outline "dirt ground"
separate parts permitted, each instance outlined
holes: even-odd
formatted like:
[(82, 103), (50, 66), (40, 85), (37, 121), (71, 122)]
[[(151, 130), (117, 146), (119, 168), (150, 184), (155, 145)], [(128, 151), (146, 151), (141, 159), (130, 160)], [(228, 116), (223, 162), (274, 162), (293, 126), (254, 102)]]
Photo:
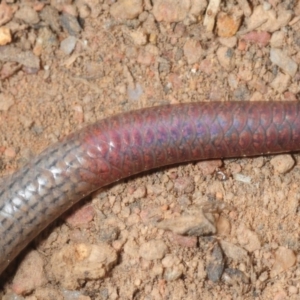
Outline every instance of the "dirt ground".
[[(100, 119), (118, 113), (161, 104), (197, 101), (215, 101), (296, 100), (300, 90), (298, 66), (300, 62), (300, 2), (292, 0), (249, 1), (161, 0), (55, 0), (39, 2), (30, 0), (5, 0), (0, 5), (0, 168), (2, 178), (18, 169), (45, 148), (68, 134)], [(299, 204), (300, 156), (295, 154), (191, 163), (151, 171), (100, 190), (81, 202), (61, 217), (34, 240), (0, 278), (2, 299), (76, 299), (80, 300), (97, 299), (300, 299), (300, 216)]]

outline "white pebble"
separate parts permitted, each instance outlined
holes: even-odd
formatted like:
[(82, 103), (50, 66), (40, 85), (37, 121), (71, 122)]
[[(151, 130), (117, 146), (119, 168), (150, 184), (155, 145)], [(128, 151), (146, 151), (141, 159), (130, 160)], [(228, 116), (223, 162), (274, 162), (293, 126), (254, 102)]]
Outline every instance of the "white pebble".
[(294, 77), (297, 71), (298, 67), (297, 63), (293, 60), (283, 51), (279, 49), (273, 48), (271, 48), (270, 53), (270, 59), (272, 62), (274, 64), (278, 66), (285, 72), (292, 77)]
[(233, 174), (233, 178), (237, 181), (238, 181), (249, 184), (251, 183), (251, 177), (244, 175), (240, 173), (235, 173), (237, 174)]
[(75, 47), (77, 39), (73, 36), (70, 36), (68, 37), (61, 42), (60, 48), (64, 53), (68, 55), (72, 53)]

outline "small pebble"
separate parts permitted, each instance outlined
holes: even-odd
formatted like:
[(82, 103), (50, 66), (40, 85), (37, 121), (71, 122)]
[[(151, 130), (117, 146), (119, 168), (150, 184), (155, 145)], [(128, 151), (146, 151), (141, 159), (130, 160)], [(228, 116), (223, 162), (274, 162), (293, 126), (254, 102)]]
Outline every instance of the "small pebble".
[(180, 245), (182, 247), (193, 248), (197, 247), (197, 244), (198, 240), (196, 236), (191, 236), (193, 237), (187, 236), (186, 236), (175, 234), (170, 234), (169, 237), (170, 241), (174, 244)]
[(204, 19), (203, 24), (208, 32), (212, 32), (214, 29), (215, 25), (215, 21), (217, 14), (220, 10), (219, 6), (220, 8), (221, 1), (209, 1), (209, 3), (206, 9), (205, 15)]
[(181, 178), (177, 178), (174, 183), (174, 189), (179, 195), (186, 194), (192, 193), (195, 189), (195, 185), (194, 178), (190, 177), (179, 177)]
[(264, 272), (260, 275), (258, 279), (262, 282), (265, 282), (269, 277), (269, 275), (267, 271)]
[(293, 60), (283, 51), (279, 49), (275, 48), (271, 48), (270, 53), (270, 59), (272, 62), (274, 64), (280, 67), (281, 69), (292, 77), (294, 77), (297, 71), (298, 67), (297, 63)]
[(145, 186), (139, 186), (133, 193), (132, 195), (134, 199), (140, 199), (145, 197), (147, 193), (147, 190)]
[(143, 259), (149, 260), (162, 259), (165, 255), (167, 252), (167, 245), (161, 240), (152, 240), (147, 242), (146, 242), (141, 245), (139, 251), (139, 256), (145, 258)]
[(181, 78), (179, 74), (171, 73), (170, 73), (168, 77), (168, 80), (169, 82), (172, 86), (173, 90), (178, 90), (182, 87), (182, 83), (183, 83)]
[(205, 0), (200, 0), (202, 1), (191, 1), (191, 6), (190, 11), (189, 13), (193, 15), (197, 16), (201, 15), (201, 13), (205, 12), (205, 11), (207, 7), (207, 2), (209, 1)]
[(142, 31), (137, 30), (135, 31), (130, 32), (130, 35), (135, 45), (140, 46), (145, 45), (147, 43), (148, 39), (147, 35), (146, 33)]
[(117, 252), (111, 247), (104, 243), (93, 244), (83, 243), (78, 244), (68, 244), (57, 250), (51, 258), (49, 266), (53, 275), (53, 277), (63, 288), (74, 290), (79, 288), (81, 282), (85, 280), (96, 280), (105, 277), (105, 276), (117, 261)]
[(273, 9), (267, 10), (265, 10), (262, 5), (260, 5), (255, 7), (253, 12), (251, 16), (247, 19), (246, 20), (248, 31), (255, 29), (270, 32), (274, 32), (285, 26), (289, 23), (292, 18), (293, 14), (292, 11), (290, 11), (282, 9), (278, 10), (278, 15)]
[(231, 48), (223, 47), (219, 47), (217, 51), (217, 57), (220, 64), (225, 70), (230, 71), (234, 68), (234, 52)]
[(232, 48), (236, 47), (237, 43), (237, 37), (235, 36), (231, 36), (233, 37), (221, 37), (219, 38), (219, 42), (224, 46), (229, 47), (227, 48)]
[(282, 73), (283, 72), (278, 72), (275, 78), (274, 79), (270, 84), (271, 87), (276, 91), (280, 93), (282, 93), (287, 90), (288, 87), (290, 83), (291, 79), (290, 75)]
[(213, 60), (211, 59), (206, 58), (206, 59), (201, 60), (199, 68), (199, 70), (205, 74), (209, 75), (213, 74), (214, 69), (213, 68)]
[(185, 57), (187, 58), (188, 64), (193, 64), (198, 61), (200, 60), (202, 53), (202, 49), (201, 44), (197, 41), (192, 39), (188, 39), (185, 43), (183, 49)]
[(60, 20), (63, 27), (71, 36), (78, 36), (81, 31), (81, 27), (76, 17), (72, 15), (67, 13), (64, 13), (60, 16)]
[(222, 249), (225, 255), (229, 258), (234, 259), (232, 260), (241, 262), (244, 261), (244, 262), (247, 261), (248, 257), (247, 251), (241, 247), (235, 245), (229, 242), (222, 240), (221, 239), (220, 244)]
[(284, 155), (278, 155), (271, 159), (270, 163), (274, 168), (275, 172), (282, 174), (284, 174), (291, 170), (295, 164), (295, 162), (291, 155), (287, 154), (282, 154)]
[(40, 68), (40, 62), (39, 58), (34, 55), (31, 51), (22, 51), (18, 48), (17, 48), (13, 45), (9, 45), (1, 46), (0, 56), (0, 60), (5, 61), (3, 62), (10, 61), (17, 62), (25, 66), (32, 68)]
[(218, 235), (222, 236), (226, 236), (230, 234), (231, 229), (231, 225), (229, 220), (226, 217), (220, 216), (216, 223), (217, 231)]
[(252, 178), (249, 176), (244, 175), (240, 173), (235, 173), (234, 175), (233, 173), (233, 178), (237, 181), (242, 182), (247, 184), (251, 184), (251, 182)]
[(130, 100), (137, 101), (141, 98), (144, 93), (144, 90), (141, 84), (140, 83), (136, 83), (134, 86), (128, 85), (127, 91), (127, 95)]
[(249, 99), (250, 97), (250, 92), (246, 84), (242, 83), (240, 83), (237, 88), (233, 92), (233, 99), (237, 101), (245, 101)]
[(221, 247), (216, 243), (213, 248), (212, 252), (208, 260), (206, 270), (208, 277), (208, 279), (215, 283), (219, 281), (223, 273), (225, 263)]
[(164, 192), (164, 188), (160, 185), (150, 184), (152, 185), (147, 185), (147, 193), (150, 195), (154, 195), (158, 196), (162, 194)]
[(135, 258), (139, 256), (139, 248), (137, 244), (134, 240), (128, 240), (124, 246), (124, 253), (125, 253), (130, 256), (130, 257)]
[(259, 239), (257, 234), (249, 229), (242, 225), (240, 226), (239, 226), (236, 232), (239, 243), (250, 253), (261, 248), (261, 243)]
[(6, 44), (10, 43), (12, 39), (11, 34), (9, 28), (4, 27), (0, 27), (0, 46), (6, 45)]
[(61, 41), (60, 48), (64, 53), (68, 55), (72, 53), (75, 47), (77, 41), (76, 37), (72, 36), (70, 36)]
[(11, 7), (12, 6), (7, 5), (6, 1), (2, 1), (0, 5), (0, 26), (4, 25), (5, 24), (10, 21), (13, 17), (13, 11)]
[(218, 168), (222, 167), (223, 163), (222, 160), (208, 160), (206, 161), (201, 161), (197, 163), (196, 164), (196, 165), (200, 171), (201, 169), (202, 174), (205, 176), (209, 175), (213, 175), (216, 171)]
[(266, 11), (270, 10), (272, 8), (272, 4), (267, 1), (263, 1), (263, 9)]
[(275, 261), (271, 270), (270, 273), (271, 278), (273, 278), (282, 272), (286, 271), (287, 270), (293, 266), (296, 262), (296, 256), (294, 252), (290, 249), (283, 247), (279, 247), (277, 251), (275, 253)]
[(227, 14), (223, 12), (218, 13), (217, 22), (217, 33), (219, 37), (231, 37), (235, 35), (239, 28), (241, 23), (241, 15), (237, 14), (238, 15), (232, 14)]
[(270, 41), (271, 37), (271, 34), (265, 31), (252, 31), (242, 36), (243, 39), (250, 42), (257, 44), (260, 47), (264, 47), (268, 45)]
[(26, 5), (19, 7), (19, 10), (16, 11), (15, 16), (17, 19), (21, 20), (30, 25), (37, 24), (40, 20), (38, 13), (31, 7)]
[(281, 48), (284, 44), (285, 37), (285, 33), (282, 31), (277, 31), (273, 33), (272, 36), (270, 40), (270, 44), (272, 48)]
[(52, 30), (58, 33), (62, 32), (61, 31), (61, 25), (59, 12), (52, 6), (47, 6), (43, 8), (44, 9), (40, 12), (40, 16), (43, 21), (48, 25), (49, 25)]
[(245, 274), (245, 273), (237, 269), (231, 268), (230, 268), (225, 269), (222, 279), (227, 283), (227, 284), (235, 286), (238, 284), (239, 285), (241, 285), (241, 283), (248, 284), (249, 284), (249, 279)]
[(138, 15), (142, 13), (143, 9), (143, 1), (141, 0), (120, 0), (116, 2), (111, 6), (110, 11), (111, 15), (116, 19), (126, 20), (130, 20), (135, 18), (139, 16)]
[(189, 11), (190, 5), (190, 1), (176, 1), (174, 4), (174, 0), (157, 0), (156, 2), (155, 0), (153, 7), (153, 11), (152, 11), (155, 18), (158, 22), (165, 22), (170, 23), (183, 21), (186, 17)]
[(239, 82), (239, 80), (235, 74), (230, 73), (227, 79), (228, 81), (228, 83), (232, 90), (233, 88), (233, 90), (237, 89)]
[(196, 210), (198, 211), (193, 212), (193, 215), (184, 215), (177, 217), (173, 219), (167, 219), (160, 222), (156, 224), (156, 228), (157, 227), (161, 229), (168, 230), (181, 235), (200, 236), (209, 234), (213, 234), (216, 232), (216, 228), (214, 224), (208, 220), (201, 210)]
[(169, 254), (168, 254), (162, 259), (161, 263), (164, 268), (170, 268), (175, 265), (178, 265), (180, 263), (180, 259), (177, 257), (173, 255)]
[(85, 19), (90, 16), (91, 12), (91, 8), (87, 5), (85, 4), (83, 4), (78, 7), (79, 17), (83, 19)]
[(168, 281), (174, 281), (181, 277), (183, 273), (183, 266), (181, 265), (177, 266), (175, 266), (171, 268), (167, 268), (164, 273), (164, 278)]

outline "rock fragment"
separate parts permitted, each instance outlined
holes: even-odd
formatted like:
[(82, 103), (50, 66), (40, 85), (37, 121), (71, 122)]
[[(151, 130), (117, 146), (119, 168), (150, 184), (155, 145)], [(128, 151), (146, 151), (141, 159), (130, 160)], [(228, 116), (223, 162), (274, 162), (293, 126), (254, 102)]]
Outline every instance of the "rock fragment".
[(240, 244), (249, 252), (253, 252), (261, 248), (261, 243), (257, 234), (249, 229), (242, 225), (237, 229), (237, 238)]
[(292, 11), (283, 9), (279, 9), (278, 12), (278, 16), (277, 13), (272, 9), (268, 10), (264, 9), (263, 5), (256, 6), (251, 16), (247, 19), (246, 19), (248, 30), (249, 31), (256, 29), (269, 32), (274, 32), (285, 26), (287, 26), (291, 19), (292, 19), (293, 13)]
[(239, 28), (241, 23), (241, 15), (239, 14), (227, 14), (223, 12), (222, 12), (218, 14), (217, 21), (217, 33), (219, 37), (231, 37), (235, 35)]
[(167, 251), (167, 245), (161, 240), (151, 240), (147, 242), (142, 244), (139, 250), (139, 255), (145, 259), (148, 260), (162, 259), (165, 255)]
[(72, 15), (67, 13), (64, 13), (60, 16), (60, 20), (63, 28), (72, 36), (77, 36), (81, 31), (81, 27), (76, 17)]
[(275, 261), (270, 273), (270, 277), (273, 278), (279, 274), (287, 270), (293, 266), (296, 262), (296, 256), (294, 252), (290, 249), (283, 247), (279, 247), (275, 254)]
[(203, 23), (206, 28), (207, 31), (212, 32), (215, 26), (215, 19), (217, 14), (219, 10), (219, 5), (220, 7), (221, 0), (210, 0), (206, 11)]
[(275, 48), (271, 48), (270, 53), (270, 59), (272, 62), (272, 63), (276, 65), (280, 68), (286, 73), (292, 77), (294, 77), (297, 71), (298, 67), (297, 63), (293, 60), (283, 51), (279, 49)]
[(76, 37), (72, 36), (68, 36), (68, 37), (61, 41), (60, 48), (66, 55), (68, 55), (72, 53), (75, 47), (77, 41)]
[(260, 47), (264, 47), (268, 45), (271, 38), (271, 34), (269, 32), (263, 31), (251, 31), (243, 36), (242, 38), (247, 41), (257, 44)]
[(75, 289), (81, 286), (79, 285), (86, 280), (94, 280), (103, 278), (116, 262), (117, 258), (116, 251), (108, 245), (103, 243), (99, 244), (95, 244), (79, 243), (81, 244), (66, 245), (55, 253), (54, 254), (51, 259), (51, 271), (56, 281), (60, 283), (65, 289)]
[(291, 155), (287, 154), (282, 154), (284, 155), (278, 155), (271, 159), (270, 163), (274, 168), (275, 172), (282, 174), (284, 174), (291, 170), (293, 167), (295, 163), (295, 162)]
[(197, 212), (193, 212), (193, 214), (189, 214), (180, 216), (173, 219), (168, 220), (164, 220), (156, 224), (156, 226), (161, 229), (168, 230), (181, 235), (200, 236), (209, 234), (213, 234), (216, 232), (216, 228), (214, 224), (203, 214), (202, 210), (197, 210)]
[(4, 25), (5, 24), (10, 21), (13, 17), (13, 11), (11, 7), (12, 6), (7, 5), (6, 1), (2, 1), (0, 5), (0, 26)]
[(40, 61), (38, 57), (34, 55), (31, 51), (23, 51), (20, 49), (12, 45), (6, 45), (1, 47), (0, 48), (0, 60), (6, 62), (6, 61), (10, 61), (17, 62), (27, 67), (39, 69), (40, 67)]
[(53, 6), (47, 6), (43, 8), (44, 9), (40, 12), (40, 16), (42, 20), (46, 22), (51, 28), (51, 29), (57, 33), (59, 33), (61, 30), (61, 25), (59, 13)]
[(184, 54), (187, 59), (188, 63), (189, 64), (193, 64), (200, 60), (202, 53), (202, 49), (201, 44), (197, 41), (192, 39), (188, 39), (190, 40), (187, 40), (183, 48)]
[(196, 164), (196, 165), (201, 172), (202, 170), (202, 174), (205, 176), (211, 175), (215, 173), (217, 169), (221, 167), (223, 163), (222, 160), (209, 160), (205, 161), (201, 161)]
[(248, 284), (249, 284), (250, 281), (246, 274), (240, 270), (232, 268), (226, 268), (223, 274), (222, 278), (226, 284), (227, 283), (229, 285), (233, 285), (233, 286), (238, 284), (240, 287), (241, 283)]
[(195, 185), (194, 178), (190, 177), (180, 177), (176, 179), (174, 183), (174, 189), (179, 195), (192, 193), (195, 189)]
[(270, 85), (274, 90), (280, 92), (278, 93), (282, 93), (287, 90), (288, 87), (290, 83), (291, 79), (291, 77), (287, 74), (281, 73), (283, 72), (278, 72), (275, 78), (270, 84)]
[(208, 260), (207, 266), (206, 269), (209, 280), (213, 281), (214, 282), (218, 282), (220, 279), (223, 273), (225, 263), (221, 247), (216, 243), (213, 248), (212, 252)]
[(273, 33), (270, 41), (270, 44), (272, 48), (281, 48), (283, 46), (285, 37), (285, 33), (282, 31), (277, 31)]
[(9, 28), (5, 27), (0, 27), (0, 46), (6, 45), (6, 44), (10, 43), (12, 39), (11, 34)]
[(143, 9), (143, 1), (141, 0), (120, 0), (115, 3), (111, 6), (110, 11), (111, 15), (116, 19), (126, 20), (130, 20), (135, 18), (139, 16), (138, 15), (142, 13)]
[(191, 5), (190, 0), (156, 0), (153, 6), (153, 14), (155, 18), (158, 22), (165, 22), (170, 23), (183, 21), (185, 19), (189, 12), (190, 6)]
[(224, 47), (220, 47), (217, 51), (217, 57), (220, 64), (220, 65), (228, 71), (229, 71), (233, 70), (234, 66), (234, 56), (235, 58), (234, 51), (230, 48)]
[(220, 244), (222, 249), (225, 255), (235, 261), (239, 261), (239, 262), (243, 261), (243, 262), (247, 261), (248, 258), (247, 251), (244, 249), (229, 242), (222, 240), (221, 239)]
[(38, 13), (31, 7), (27, 5), (23, 5), (25, 6), (20, 7), (20, 9), (16, 11), (15, 16), (17, 19), (21, 20), (26, 23), (30, 25), (32, 25), (37, 24), (40, 20)]

